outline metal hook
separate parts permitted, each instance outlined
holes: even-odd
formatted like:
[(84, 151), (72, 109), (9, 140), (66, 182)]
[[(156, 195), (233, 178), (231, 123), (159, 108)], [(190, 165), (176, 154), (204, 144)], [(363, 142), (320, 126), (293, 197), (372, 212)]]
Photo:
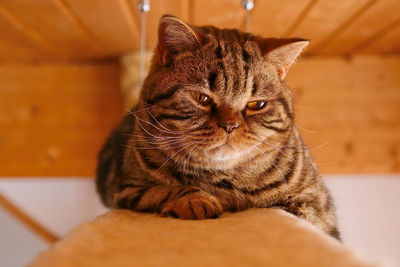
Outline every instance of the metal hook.
[(254, 7), (254, 1), (252, 0), (242, 0), (241, 3), (243, 8), (245, 9), (246, 13), (246, 32), (249, 32), (250, 30), (250, 12)]
[(150, 0), (139, 0), (138, 8), (141, 13), (141, 21), (140, 42), (140, 66), (139, 70), (140, 74), (140, 87), (142, 86), (145, 76), (145, 60), (146, 40), (146, 14), (150, 9)]

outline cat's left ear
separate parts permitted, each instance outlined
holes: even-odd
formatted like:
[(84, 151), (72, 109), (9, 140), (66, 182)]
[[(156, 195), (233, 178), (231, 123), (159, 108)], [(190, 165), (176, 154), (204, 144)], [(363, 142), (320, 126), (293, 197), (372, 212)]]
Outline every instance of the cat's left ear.
[(267, 39), (264, 45), (268, 44), (264, 51), (266, 51), (264, 57), (270, 62), (274, 64), (277, 69), (280, 80), (283, 81), (285, 78), (289, 70), (292, 65), (296, 60), (303, 50), (309, 43), (309, 41), (303, 39), (299, 39)]
[(181, 52), (189, 50), (193, 50), (200, 46), (200, 35), (195, 31), (195, 27), (191, 26), (179, 19), (173, 16), (169, 15), (164, 15), (160, 20), (159, 24), (158, 33), (158, 45), (160, 56), (161, 64), (165, 64), (170, 59), (171, 55)]

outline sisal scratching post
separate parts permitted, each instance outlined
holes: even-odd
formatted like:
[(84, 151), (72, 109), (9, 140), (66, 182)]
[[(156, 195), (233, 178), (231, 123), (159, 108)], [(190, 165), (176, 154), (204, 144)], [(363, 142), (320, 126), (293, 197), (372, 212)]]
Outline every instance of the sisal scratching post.
[(360, 267), (379, 266), (365, 262), (342, 244), (305, 221), (280, 210), (274, 209), (251, 209), (243, 212), (231, 213), (224, 213), (221, 218), (195, 221), (160, 217), (154, 214), (144, 214), (123, 210), (113, 210), (91, 222), (86, 223), (78, 227), (47, 251), (43, 252), (36, 257), (30, 266), (35, 267), (100, 266), (130, 266), (159, 266), (170, 267), (183, 266), (198, 267), (229, 266), (318, 267)]

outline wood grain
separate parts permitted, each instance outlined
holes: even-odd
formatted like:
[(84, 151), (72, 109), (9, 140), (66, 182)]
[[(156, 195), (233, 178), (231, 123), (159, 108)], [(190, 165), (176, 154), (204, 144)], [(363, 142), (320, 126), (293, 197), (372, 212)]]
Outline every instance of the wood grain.
[(26, 226), (26, 227), (32, 231), (45, 241), (51, 244), (55, 243), (59, 238), (43, 226), (41, 225), (32, 218), (22, 210), (18, 207), (15, 205), (3, 195), (2, 195), (0, 191), (0, 207), (4, 208), (7, 211), (13, 216)]
[(118, 67), (117, 63), (91, 64), (47, 63), (43, 64), (6, 64), (0, 65), (0, 78), (1, 82), (0, 97), (0, 176), (94, 176), (96, 162), (96, 155), (109, 132), (119, 121), (123, 116), (122, 103), (119, 87)]
[[(0, 168), (0, 176), (88, 176), (93, 177), (96, 163), (96, 154), (109, 132), (123, 116), (122, 101), (118, 87), (118, 67), (116, 63), (91, 64), (49, 63), (45, 64), (0, 64), (0, 79), (2, 83), (0, 90)], [(400, 57), (383, 58), (374, 56), (360, 56), (349, 60), (319, 57), (305, 58), (295, 65), (288, 76), (288, 83), (296, 94), (297, 125), (311, 131), (301, 130), (303, 135), (323, 173), (400, 173)]]
[[(173, 15), (179, 17), (184, 17), (188, 15), (188, 10), (183, 10), (189, 6), (187, 5), (182, 5), (182, 0), (153, 0), (149, 3), (151, 4), (150, 11), (146, 15), (146, 48), (152, 50), (156, 47), (158, 39), (157, 35), (158, 31), (158, 26), (160, 18), (164, 15), (167, 14)], [(141, 14), (138, 10), (136, 0), (130, 0), (129, 2), (131, 6), (133, 16), (137, 22), (137, 24), (140, 28)], [(138, 41), (139, 44), (139, 38)]]
[(239, 1), (223, 0), (193, 0), (192, 3), (193, 12), (191, 20), (191, 23), (195, 25), (211, 25), (222, 28), (238, 28), (244, 30), (244, 24), (245, 12), (241, 6)]
[[(9, 61), (92, 59), (118, 56), (138, 48), (140, 40), (141, 13), (137, 9), (138, 0), (106, 0), (102, 1), (86, 0), (3, 0), (0, 4), (0, 60)], [(400, 0), (339, 0), (335, 1), (315, 0), (279, 0), (255, 1), (255, 7), (250, 13), (250, 32), (267, 37), (299, 37), (311, 39), (311, 44), (306, 53), (310, 55), (320, 54), (335, 55), (344, 55), (362, 53), (399, 53), (398, 44), (400, 38), (394, 22), (400, 19)], [(146, 48), (152, 50), (157, 45), (157, 28), (160, 17), (165, 14), (171, 14), (196, 25), (212, 25), (223, 28), (232, 28), (245, 29), (245, 12), (239, 1), (225, 0), (151, 0), (150, 10), (146, 15)]]
[(130, 8), (126, 1), (122, 0), (114, 1), (101, 1), (83, 0), (79, 1), (73, 0), (65, 0), (66, 3), (71, 9), (82, 21), (100, 43), (105, 50), (103, 55), (110, 56), (115, 55), (138, 48), (139, 32), (139, 26), (133, 18)]
[(49, 46), (38, 33), (24, 23), (17, 17), (0, 3), (0, 60), (24, 60), (32, 58), (33, 53), (37, 59), (47, 59), (54, 58), (56, 54), (53, 47)]
[(323, 58), (305, 59), (296, 64), (288, 77), (288, 82), (296, 95), (297, 125), (317, 133), (312, 133), (302, 130), (306, 143), (310, 146), (315, 159), (323, 173), (400, 173), (400, 57), (383, 58), (363, 56), (348, 60), (336, 58)]
[(396, 0), (380, 0), (375, 3), (368, 9), (364, 12), (353, 22), (339, 32), (337, 34), (330, 42), (326, 42), (319, 50), (318, 53), (333, 54), (353, 53), (357, 52), (355, 48), (359, 46), (363, 42), (395, 21), (400, 18), (400, 1)]
[(267, 1), (255, 1), (255, 7), (251, 14), (251, 32), (261, 35), (265, 37), (283, 37), (293, 26), (296, 21), (298, 21), (299, 16), (303, 15), (303, 11), (307, 8), (312, 0), (302, 1), (292, 0), (288, 0), (276, 1), (271, 0)]
[(381, 33), (378, 37), (371, 40), (367, 43), (365, 43), (359, 48), (358, 52), (363, 53), (368, 53), (372, 54), (378, 51), (383, 54), (400, 54), (400, 19), (399, 19), (393, 23), (383, 31)]
[(311, 40), (310, 46), (307, 48), (307, 52), (310, 53), (314, 52), (314, 48), (324, 40), (329, 37), (332, 32), (333, 32), (348, 19), (358, 10), (368, 3), (369, 0), (339, 0), (335, 1), (317, 1), (315, 4), (302, 21), (296, 25), (296, 26), (290, 34), (286, 34), (286, 36), (295, 37), (303, 37)]
[(66, 14), (66, 10), (60, 7), (60, 0), (43, 0), (39, 1), (21, 0), (3, 0), (1, 4), (22, 21), (39, 33), (42, 39), (54, 49), (61, 58), (78, 58), (84, 56), (92, 57), (97, 55), (97, 54), (90, 39), (87, 38), (84, 31), (77, 26), (74, 15)]

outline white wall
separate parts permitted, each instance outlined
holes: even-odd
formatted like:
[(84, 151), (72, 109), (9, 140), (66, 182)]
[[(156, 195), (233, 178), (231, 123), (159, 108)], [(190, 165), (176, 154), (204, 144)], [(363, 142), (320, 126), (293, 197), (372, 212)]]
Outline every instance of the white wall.
[(4, 210), (0, 207), (0, 266), (5, 267), (18, 267), (25, 266), (35, 255), (49, 247), (49, 245), (39, 237), (26, 228), (18, 221)]
[(337, 206), (337, 213), (339, 218), (339, 222), (344, 242), (349, 246), (369, 258), (387, 263), (391, 266), (400, 266), (400, 179), (400, 175), (352, 175), (348, 176), (342, 175), (331, 175), (326, 181), (327, 185), (330, 189), (335, 199)]

